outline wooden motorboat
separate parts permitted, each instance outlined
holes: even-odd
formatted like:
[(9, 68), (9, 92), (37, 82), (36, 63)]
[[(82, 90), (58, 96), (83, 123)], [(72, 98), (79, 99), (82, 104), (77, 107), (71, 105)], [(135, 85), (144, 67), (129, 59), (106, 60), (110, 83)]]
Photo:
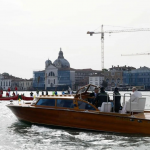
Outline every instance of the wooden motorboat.
[(135, 114), (131, 114), (130, 112), (126, 114), (122, 114), (113, 112), (101, 112), (93, 105), (87, 101), (85, 101), (89, 98), (91, 98), (89, 93), (88, 90), (91, 85), (87, 85), (78, 90), (76, 95), (62, 95), (56, 96), (50, 95), (46, 95), (35, 98), (31, 104), (8, 104), (7, 106), (16, 116), (19, 120), (29, 122), (34, 124), (51, 125), (56, 126), (73, 128), (90, 130), (103, 131), (121, 133), (143, 134), (147, 134), (150, 135), (150, 111), (138, 112)]
[(20, 98), (23, 100), (29, 101), (33, 100), (33, 97), (28, 97), (21, 95), (19, 96), (18, 94), (17, 96), (7, 97), (2, 97), (1, 96), (0, 101), (4, 101), (17, 100)]

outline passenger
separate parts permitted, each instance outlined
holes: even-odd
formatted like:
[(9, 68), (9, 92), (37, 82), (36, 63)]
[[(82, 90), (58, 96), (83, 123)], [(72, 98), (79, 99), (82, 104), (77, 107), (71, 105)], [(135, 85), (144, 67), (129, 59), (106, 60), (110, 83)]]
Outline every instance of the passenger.
[(37, 88), (36, 94), (37, 92), (37, 96), (39, 96), (39, 90)]
[(100, 88), (100, 94), (99, 92), (93, 103), (93, 105), (94, 103), (96, 107), (101, 107), (102, 103), (105, 102), (110, 102), (110, 100), (109, 95), (105, 92), (105, 88), (103, 87)]
[(46, 95), (48, 95), (48, 91), (46, 89)]
[(89, 102), (92, 103), (93, 103), (98, 94), (99, 90), (99, 88), (95, 87), (94, 92), (90, 93), (90, 97), (95, 97), (93, 98), (88, 99)]
[(6, 97), (9, 97), (9, 94), (7, 90), (6, 95)]
[(70, 87), (68, 85), (68, 94), (72, 94), (72, 91)]
[(58, 95), (56, 89), (55, 91), (55, 95)]
[(114, 89), (113, 98), (114, 106), (115, 112), (119, 112), (121, 106), (120, 99), (121, 101), (121, 96), (119, 92), (119, 89), (117, 87)]
[(56, 92), (52, 91), (52, 95), (55, 95), (55, 93)]
[[(139, 100), (137, 99), (142, 97), (142, 96), (141, 92), (137, 91), (137, 89), (138, 88), (134, 87), (132, 89), (133, 94), (131, 94), (131, 96), (129, 100), (129, 103), (131, 101), (132, 102), (136, 102), (136, 100)], [(126, 103), (123, 108), (121, 113), (123, 114), (126, 113)]]
[(14, 90), (12, 94), (14, 97), (15, 95)]
[(64, 89), (63, 88), (62, 95), (65, 95)]
[(44, 91), (42, 91), (42, 95), (44, 95)]
[(31, 90), (30, 95), (30, 97), (33, 97), (33, 92)]

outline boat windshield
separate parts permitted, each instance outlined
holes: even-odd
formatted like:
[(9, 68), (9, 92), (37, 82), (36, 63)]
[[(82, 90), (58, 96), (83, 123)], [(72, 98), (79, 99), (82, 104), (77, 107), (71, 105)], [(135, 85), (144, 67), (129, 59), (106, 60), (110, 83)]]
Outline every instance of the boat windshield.
[[(76, 95), (79, 94), (85, 93), (90, 89), (94, 89), (96, 86), (97, 88), (97, 86), (89, 84), (85, 86), (80, 88), (77, 92)], [(100, 88), (99, 86), (98, 88)]]
[(80, 89), (77, 94), (81, 94), (86, 92), (87, 88), (88, 87), (84, 87)]
[(38, 98), (34, 98), (34, 99), (31, 104), (31, 105), (35, 105), (38, 100)]

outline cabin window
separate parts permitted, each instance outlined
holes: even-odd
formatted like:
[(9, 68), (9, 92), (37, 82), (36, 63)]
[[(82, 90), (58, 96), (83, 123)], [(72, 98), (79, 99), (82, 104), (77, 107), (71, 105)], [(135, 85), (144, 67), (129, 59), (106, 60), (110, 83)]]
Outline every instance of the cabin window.
[(80, 109), (93, 110), (97, 110), (89, 104), (81, 101), (78, 101), (78, 108)]
[(57, 99), (57, 107), (63, 107), (70, 108), (74, 108), (73, 100), (69, 100), (61, 99)]
[(55, 106), (55, 99), (41, 99), (37, 102), (36, 106), (37, 105), (50, 106)]

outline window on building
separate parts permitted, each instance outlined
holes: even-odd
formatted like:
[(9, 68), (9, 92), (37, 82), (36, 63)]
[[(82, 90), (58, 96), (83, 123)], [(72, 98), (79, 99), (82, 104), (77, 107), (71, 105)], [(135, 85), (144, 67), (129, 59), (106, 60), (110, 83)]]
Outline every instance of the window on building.
[(54, 85), (55, 83), (55, 78), (54, 80)]
[(50, 84), (50, 79), (48, 79), (48, 84)]
[(50, 106), (55, 106), (55, 99), (40, 99), (36, 105)]
[(1, 87), (2, 85), (2, 80), (1, 82)]
[(51, 87), (53, 87), (53, 83), (51, 83)]
[(98, 81), (98, 78), (96, 76), (95, 81)]
[(74, 108), (73, 100), (69, 100), (61, 99), (57, 99), (57, 107), (61, 107), (70, 108)]
[(5, 80), (4, 82), (4, 87), (5, 85)]
[(114, 76), (114, 72), (111, 72), (111, 76)]
[(7, 80), (6, 82), (6, 86), (9, 86), (7, 84)]
[(112, 82), (116, 82), (115, 81), (112, 77)]
[(10, 85), (10, 80), (9, 82), (9, 87)]
[(49, 76), (55, 76), (54, 72), (51, 72), (50, 71)]
[(119, 79), (118, 77), (117, 82), (120, 83), (120, 78)]
[(95, 85), (98, 86), (98, 82), (95, 82)]
[(78, 101), (78, 105), (79, 109), (93, 110), (97, 110), (89, 104), (81, 101)]

